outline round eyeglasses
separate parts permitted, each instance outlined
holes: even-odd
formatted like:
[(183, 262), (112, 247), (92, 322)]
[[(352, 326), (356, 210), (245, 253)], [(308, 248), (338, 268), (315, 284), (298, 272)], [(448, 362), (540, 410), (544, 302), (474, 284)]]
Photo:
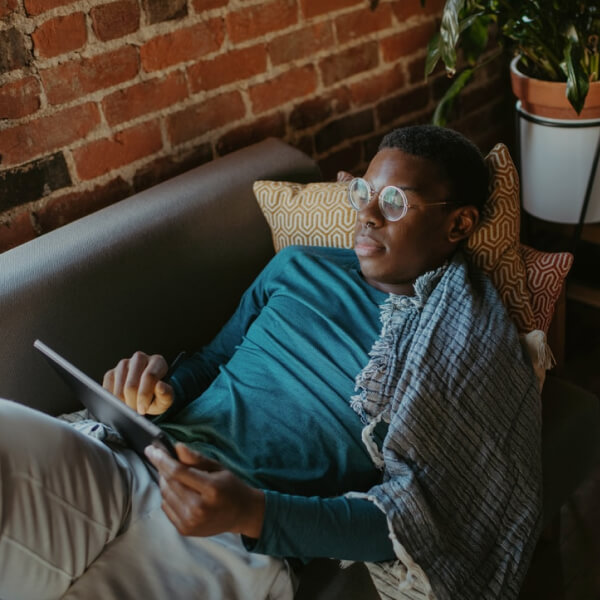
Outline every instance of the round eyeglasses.
[[(409, 205), (405, 192), (401, 188), (394, 186), (386, 186), (377, 193), (365, 179), (361, 178), (355, 178), (350, 181), (348, 188), (348, 197), (350, 204), (355, 210), (360, 211), (368, 205), (374, 196), (378, 195), (378, 202), (380, 210), (385, 219), (389, 221), (397, 221), (403, 218), (406, 214), (409, 208), (414, 208), (418, 206), (416, 205)], [(423, 207), (427, 207), (444, 205), (453, 203), (447, 201), (417, 205)]]

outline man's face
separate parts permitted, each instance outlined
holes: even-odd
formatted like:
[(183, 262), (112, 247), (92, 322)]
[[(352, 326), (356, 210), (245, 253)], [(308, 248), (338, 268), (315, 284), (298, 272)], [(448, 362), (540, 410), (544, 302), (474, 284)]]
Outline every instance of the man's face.
[(441, 265), (456, 246), (448, 238), (451, 214), (447, 206), (434, 206), (426, 208), (426, 204), (447, 201), (449, 194), (448, 185), (435, 165), (427, 159), (407, 154), (397, 149), (384, 149), (379, 152), (370, 163), (364, 178), (377, 193), (388, 184), (404, 189), (410, 207), (405, 216), (398, 221), (386, 221), (379, 208), (378, 197), (374, 197), (366, 207), (358, 211), (355, 232), (355, 251), (360, 263), (363, 276), (373, 286), (384, 291), (402, 294), (414, 294), (412, 284), (418, 276)]

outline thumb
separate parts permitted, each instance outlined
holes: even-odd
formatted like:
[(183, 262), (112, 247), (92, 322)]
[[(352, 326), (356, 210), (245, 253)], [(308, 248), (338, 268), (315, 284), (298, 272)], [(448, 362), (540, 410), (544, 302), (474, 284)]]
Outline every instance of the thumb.
[(208, 458), (190, 448), (182, 443), (177, 443), (175, 447), (178, 458), (180, 462), (186, 465), (192, 466), (206, 472), (213, 472), (222, 470), (222, 466), (218, 462)]
[(172, 405), (174, 398), (173, 388), (169, 385), (162, 381), (160, 381), (155, 385), (154, 392), (154, 397), (150, 405), (147, 410), (147, 414), (152, 415), (158, 415), (163, 413)]

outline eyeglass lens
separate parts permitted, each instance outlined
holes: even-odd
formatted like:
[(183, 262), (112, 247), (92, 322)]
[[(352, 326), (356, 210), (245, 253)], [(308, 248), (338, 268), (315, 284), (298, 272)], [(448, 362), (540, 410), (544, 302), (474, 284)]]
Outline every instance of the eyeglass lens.
[[(384, 217), (389, 220), (399, 220), (405, 215), (407, 208), (407, 203), (406, 198), (402, 190), (394, 186), (386, 186), (379, 192), (379, 207)], [(356, 178), (350, 182), (348, 191), (350, 204), (357, 210), (361, 210), (370, 203), (372, 195), (372, 190), (367, 181), (361, 178)]]

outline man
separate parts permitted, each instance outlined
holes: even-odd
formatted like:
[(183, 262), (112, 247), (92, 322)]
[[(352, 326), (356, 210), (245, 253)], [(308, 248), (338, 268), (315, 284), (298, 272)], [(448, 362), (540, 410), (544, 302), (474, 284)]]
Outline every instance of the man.
[[(158, 470), (162, 513), (156, 514), (157, 488), (133, 453), (107, 448), (80, 435), (67, 443), (82, 456), (72, 473), (60, 475), (58, 489), (85, 480), (89, 496), (102, 497), (101, 509), (93, 513), (94, 528), (63, 520), (72, 540), (68, 569), (53, 563), (69, 599), (90, 593), (82, 578), (69, 587), (84, 569), (105, 575), (124, 598), (130, 590), (117, 574), (120, 548), (137, 535), (144, 544), (152, 531), (163, 536), (159, 563), (152, 542), (135, 550), (138, 563), (126, 565), (143, 597), (161, 597), (160, 586), (185, 575), (186, 569), (173, 570), (189, 555), (210, 562), (224, 553), (223, 565), (206, 572), (201, 598), (290, 598), (293, 591), (283, 562), (265, 557), (292, 557), (304, 560), (319, 556), (371, 562), (396, 561), (398, 597), (510, 598), (516, 596), (539, 523), (539, 438), (538, 400), (533, 371), (519, 350), (518, 337), (489, 282), (470, 269), (456, 250), (477, 225), (479, 210), (487, 194), (487, 174), (480, 152), (460, 135), (449, 130), (426, 126), (397, 130), (386, 137), (364, 176), (349, 183), (349, 198), (357, 213), (354, 251), (295, 247), (279, 252), (245, 294), (235, 314), (211, 344), (184, 361), (166, 382), (167, 364), (163, 357), (139, 352), (105, 374), (104, 386), (141, 414), (152, 416), (177, 443), (178, 462), (153, 447), (146, 454)], [(54, 466), (47, 444), (63, 444), (68, 434), (51, 420), (6, 404), (1, 406), (4, 440), (25, 420), (44, 442), (34, 464), (49, 462), (33, 480), (45, 482)], [(74, 504), (82, 521), (96, 508), (51, 491), (58, 505)], [(37, 548), (19, 531), (20, 559)], [(0, 597), (9, 600), (16, 583), (0, 583)], [(42, 565), (49, 560), (38, 557), (35, 571), (54, 581)], [(10, 534), (0, 538), (0, 557), (7, 547)], [(115, 486), (107, 492), (100, 482), (108, 480)], [(176, 529), (163, 526), (167, 517)], [(87, 551), (74, 558), (80, 545)], [(2, 519), (16, 519), (9, 510)]]

